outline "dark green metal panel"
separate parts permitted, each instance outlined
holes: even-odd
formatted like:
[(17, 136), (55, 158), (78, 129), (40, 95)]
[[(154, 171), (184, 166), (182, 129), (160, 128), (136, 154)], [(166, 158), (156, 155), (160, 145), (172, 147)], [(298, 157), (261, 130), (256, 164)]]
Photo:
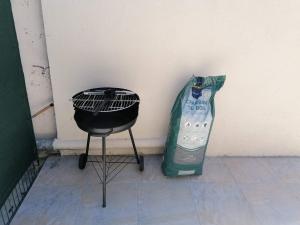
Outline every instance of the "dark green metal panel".
[(8, 0), (1, 0), (0, 3), (0, 206), (1, 206), (13, 188), (32, 162), (36, 157), (36, 148), (30, 112), (27, 97), (24, 79), (19, 53), (18, 45), (11, 8), (10, 1)]

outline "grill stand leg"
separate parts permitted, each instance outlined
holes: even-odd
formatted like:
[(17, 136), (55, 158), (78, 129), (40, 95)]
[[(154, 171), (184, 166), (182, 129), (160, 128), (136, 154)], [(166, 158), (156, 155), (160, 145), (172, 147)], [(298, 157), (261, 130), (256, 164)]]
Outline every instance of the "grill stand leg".
[(90, 133), (88, 133), (87, 141), (86, 148), (86, 156), (88, 157), (89, 150), (90, 138)]
[(80, 154), (79, 158), (79, 162), (78, 163), (79, 169), (83, 170), (86, 166), (86, 164), (88, 160), (89, 147), (90, 141), (90, 136), (91, 136), (89, 132), (88, 134), (86, 147), (86, 151), (85, 154)]
[(106, 206), (106, 180), (107, 176), (106, 171), (106, 145), (105, 140), (106, 142), (106, 137), (102, 137), (102, 151), (103, 167), (103, 202), (102, 207), (105, 208)]
[(101, 155), (102, 159), (102, 163), (104, 160), (104, 155), (106, 151), (106, 149), (104, 149), (106, 146), (105, 140), (106, 142), (105, 136), (102, 136), (102, 157)]
[(140, 164), (139, 156), (138, 155), (134, 140), (133, 135), (131, 129), (131, 128), (128, 129), (129, 131), (130, 136), (134, 151), (135, 157), (138, 165), (139, 164)]
[[(121, 162), (111, 162), (109, 159), (107, 162), (106, 147), (106, 137), (112, 132), (107, 132), (109, 133), (104, 133), (97, 136), (103, 137), (102, 138), (102, 177), (101, 176), (97, 171), (96, 167), (95, 169), (97, 173), (97, 174), (102, 182), (103, 189), (102, 187), (103, 194), (102, 199), (103, 200), (102, 207), (105, 208), (106, 206), (106, 188), (107, 182), (108, 182), (121, 171), (124, 167), (123, 167), (113, 175), (111, 174), (109, 175), (113, 176), (109, 178), (108, 174), (107, 173), (107, 164), (112, 163), (130, 163), (125, 161)], [(129, 127), (129, 132), (134, 151), (135, 156), (137, 163), (140, 167), (140, 171), (144, 171), (144, 162), (143, 157), (138, 155), (133, 136), (131, 129)], [(91, 134), (89, 132), (87, 143), (86, 154), (81, 154), (87, 156), (88, 154), (90, 138)], [(96, 162), (101, 163), (101, 162), (97, 161), (88, 161), (91, 162)], [(83, 168), (80, 167), (82, 170), (84, 167)]]

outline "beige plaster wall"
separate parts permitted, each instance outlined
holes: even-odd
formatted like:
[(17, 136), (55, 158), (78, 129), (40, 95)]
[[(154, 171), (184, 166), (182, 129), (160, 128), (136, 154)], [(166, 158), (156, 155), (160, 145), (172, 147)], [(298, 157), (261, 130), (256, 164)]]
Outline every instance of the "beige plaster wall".
[[(72, 104), (69, 100), (73, 94), (83, 89), (101, 86), (122, 86), (137, 92), (141, 96), (140, 115), (137, 123), (133, 130), (139, 147), (158, 147), (163, 145), (167, 134), (170, 109), (177, 94), (192, 74), (201, 75), (210, 75), (227, 74), (226, 83), (216, 97), (216, 116), (208, 151), (208, 155), (300, 155), (300, 93), (299, 89), (300, 77), (300, 1), (292, 0), (279, 1), (269, 0), (254, 1), (218, 0), (209, 1), (189, 0), (185, 1), (177, 0), (134, 0), (130, 1), (120, 0), (107, 1), (103, 0), (43, 0), (42, 4), (54, 97), (58, 136), (55, 146), (67, 148), (70, 146), (74, 149), (83, 147), (86, 135), (77, 128), (73, 118)], [(127, 143), (127, 134), (113, 136), (110, 144), (116, 147), (120, 147)]]

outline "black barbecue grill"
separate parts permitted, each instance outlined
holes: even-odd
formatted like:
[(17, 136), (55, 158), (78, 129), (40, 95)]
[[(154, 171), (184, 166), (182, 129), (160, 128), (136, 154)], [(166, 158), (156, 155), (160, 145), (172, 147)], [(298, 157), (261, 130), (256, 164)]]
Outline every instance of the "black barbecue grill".
[[(86, 153), (80, 155), (79, 160), (79, 168), (84, 169), (87, 162), (92, 162), (99, 178), (103, 186), (103, 207), (106, 207), (106, 184), (113, 178), (129, 163), (138, 163), (140, 171), (144, 171), (144, 160), (142, 155), (139, 156), (137, 152), (131, 128), (135, 123), (138, 115), (139, 101), (139, 96), (135, 93), (127, 89), (106, 87), (104, 88), (96, 88), (83, 91), (77, 94), (72, 97), (73, 105), (75, 111), (74, 118), (79, 128), (88, 133), (86, 149)], [(109, 134), (120, 132), (125, 130), (129, 131), (131, 141), (133, 146), (135, 162), (131, 160), (132, 156), (106, 156), (106, 138)], [(91, 136), (102, 137), (102, 155), (98, 161), (97, 156), (95, 160), (88, 160), (89, 146)], [(98, 163), (99, 167), (102, 171), (101, 175), (93, 163)], [(125, 164), (125, 166), (120, 166), (121, 164)], [(113, 168), (112, 163), (116, 166)]]

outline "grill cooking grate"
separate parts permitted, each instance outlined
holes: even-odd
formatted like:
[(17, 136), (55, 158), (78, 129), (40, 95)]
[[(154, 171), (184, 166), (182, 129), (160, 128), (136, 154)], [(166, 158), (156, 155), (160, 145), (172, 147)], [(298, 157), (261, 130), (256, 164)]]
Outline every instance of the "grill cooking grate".
[(136, 103), (136, 102), (140, 102), (138, 97), (134, 92), (126, 91), (116, 91), (114, 92), (114, 96), (110, 96), (105, 94), (105, 91), (87, 91), (81, 93), (77, 95), (72, 98), (73, 104), (73, 106), (79, 109), (92, 112), (109, 112), (122, 110), (130, 107)]

